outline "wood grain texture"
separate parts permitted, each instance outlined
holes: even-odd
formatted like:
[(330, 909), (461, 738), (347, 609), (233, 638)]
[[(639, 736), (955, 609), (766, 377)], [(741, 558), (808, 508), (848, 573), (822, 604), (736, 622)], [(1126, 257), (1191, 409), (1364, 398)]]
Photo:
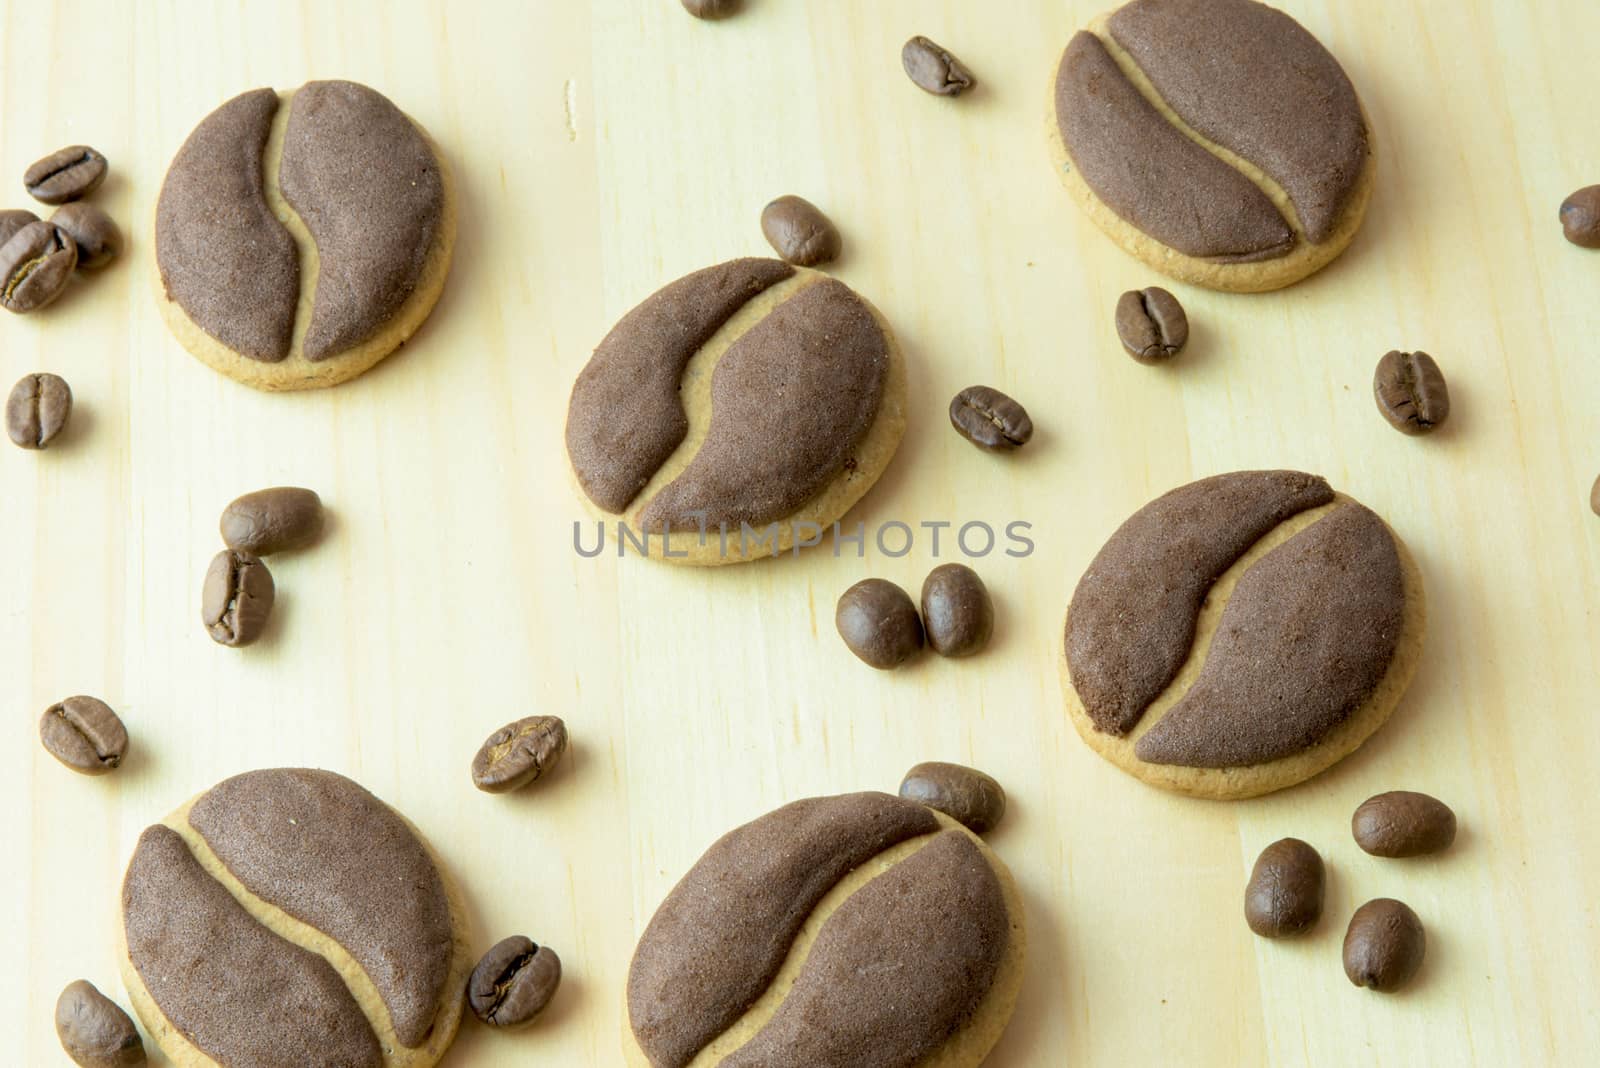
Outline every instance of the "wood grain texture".
[[(129, 254), (40, 315), (0, 320), (0, 378), (49, 369), (70, 380), (78, 402), (68, 434), (42, 455), (0, 446), (0, 670), (4, 691), (0, 1026), (28, 1065), (63, 1064), (50, 1023), (56, 993), (80, 975), (119, 995), (111, 937), (119, 877), (139, 830), (220, 777), (257, 766), (314, 765), (350, 774), (412, 817), (464, 883), (479, 950), (516, 931), (556, 948), (567, 978), (546, 1019), (529, 1033), (498, 1036), (468, 1022), (447, 1066), (616, 1065), (622, 984), (636, 931), (705, 846), (733, 825), (802, 795), (880, 787), (925, 758), (972, 762), (1007, 786), (1013, 809), (993, 839), (1026, 895), (1032, 946), (1019, 1012), (989, 1064), (1574, 1064), (1600, 1049), (1599, 832), (1587, 806), (1600, 749), (1600, 525), (1585, 500), (1600, 463), (1600, 257), (1564, 243), (1555, 210), (1570, 190), (1600, 180), (1593, 68), (1579, 44), (1600, 39), (1600, 7), (1585, 2), (1283, 0), (1344, 61), (1373, 119), (1381, 164), (1371, 215), (1348, 253), (1321, 275), (1277, 295), (1229, 296), (1175, 286), (1195, 328), (1189, 348), (1170, 368), (1139, 367), (1120, 352), (1111, 316), (1121, 291), (1159, 282), (1082, 220), (1052, 173), (1041, 128), (1050, 71), (1067, 39), (1099, 1), (752, 0), (740, 18), (701, 24), (670, 0), (509, 3), (9, 3), (0, 4), (0, 203), (22, 206), (21, 170), (60, 144), (93, 143), (114, 167), (97, 198), (128, 230)], [(761, 252), (760, 207), (789, 191), (815, 201), (844, 231), (838, 275), (885, 311), (907, 349), (912, 422), (899, 456), (851, 520), (1032, 522), (1036, 553), (976, 562), (999, 603), (996, 642), (984, 656), (876, 674), (856, 662), (831, 630), (834, 598), (867, 574), (917, 587), (934, 561), (926, 532), (906, 557), (809, 555), (706, 573), (573, 553), (573, 522), (584, 517), (562, 451), (562, 422), (571, 381), (611, 322), (659, 284), (720, 259)], [(1255, 802), (1208, 805), (1151, 791), (1092, 755), (1067, 724), (1054, 668), (1061, 618), (1077, 576), (1112, 528), (1152, 495), (1202, 474), (1261, 465), (1315, 470), (1385, 515), (1415, 551), (1428, 582), (1431, 628), (1417, 682), (1388, 727), (1354, 757), (1307, 785)], [(433, 132), (460, 176), (462, 216), (456, 266), (434, 315), (408, 347), (353, 384), (308, 395), (259, 395), (203, 368), (165, 333), (147, 283), (150, 216), (166, 164), (194, 122), (236, 91), (348, 76), (380, 88)], [(238, 493), (281, 482), (315, 487), (334, 515), (319, 547), (271, 561), (280, 599), (267, 639), (246, 651), (214, 647), (197, 621), (199, 584), (222, 507)], [(1258, 850), (1285, 834), (1312, 841), (1330, 862), (1328, 911), (1313, 935), (1291, 944), (1255, 940), (1242, 922), (1242, 889)], [(1387, 999), (1350, 987), (1338, 963), (1343, 927), (1355, 905), (1377, 895), (1404, 898), (1428, 925), (1428, 962), (1412, 990)], [(1443, 857), (1396, 863), (1364, 856), (1347, 829), (1358, 802), (1391, 787), (1427, 790), (1455, 806), (1462, 834)], [(467, 767), (480, 741), (503, 722), (538, 711), (566, 717), (574, 749), (557, 773), (524, 794), (494, 798), (472, 790)], [(127, 720), (133, 750), (121, 771), (97, 781), (68, 774), (38, 746), (35, 720), (54, 699), (100, 694)], [(1427, 440), (1400, 437), (1374, 411), (1370, 374), (1389, 348), (1432, 351), (1452, 384), (1452, 423)], [(949, 396), (979, 381), (1013, 393), (1039, 424), (1033, 443), (1011, 458), (980, 454), (945, 425)], [(983, 83), (958, 101), (926, 96), (899, 71), (899, 45), (916, 32), (951, 47)]]

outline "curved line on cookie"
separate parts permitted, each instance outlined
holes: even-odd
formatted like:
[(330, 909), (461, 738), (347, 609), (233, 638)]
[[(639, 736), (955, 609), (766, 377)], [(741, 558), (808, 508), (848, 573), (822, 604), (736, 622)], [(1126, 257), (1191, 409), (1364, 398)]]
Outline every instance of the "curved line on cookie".
[(1113, 12), (1105, 12), (1091, 20), (1086, 29), (1098, 39), (1134, 89), (1149, 102), (1171, 126), (1257, 186), (1267, 197), (1295, 234), (1297, 244), (1311, 244), (1297, 210), (1282, 186), (1253, 163), (1205, 137), (1178, 115), (1162, 96), (1131, 55), (1117, 43), (1109, 30), (1108, 22)]
[[(1009, 938), (994, 980), (968, 1022), (934, 1055), (925, 1059), (917, 1068), (968, 1068), (979, 1063), (998, 1040), (1011, 1016), (1021, 983), (1026, 953), (1026, 924), (1020, 892), (1008, 868), (981, 839), (944, 814), (935, 812), (939, 830), (903, 841), (879, 853), (844, 876), (821, 899), (804, 921), (775, 977), (754, 1004), (732, 1024), (697, 1053), (688, 1068), (714, 1068), (751, 1040), (772, 1019), (803, 969), (820, 930), (839, 907), (865, 885), (924, 848), (944, 831), (957, 830), (973, 841), (999, 881), (1007, 913)], [(625, 1061), (637, 1068), (651, 1068), (651, 1063), (633, 1036), (625, 998), (623, 1012)]]
[(1263, 536), (1220, 577), (1212, 587), (1196, 625), (1196, 636), (1188, 657), (1170, 684), (1148, 705), (1136, 727), (1123, 737), (1096, 730), (1074, 687), (1064, 648), (1058, 652), (1059, 672), (1071, 719), (1079, 735), (1095, 752), (1120, 769), (1152, 785), (1196, 797), (1229, 800), (1253, 797), (1294, 785), (1326, 770), (1353, 752), (1386, 722), (1409, 686), (1419, 661), (1427, 622), (1425, 591), (1419, 568), (1404, 541), (1388, 527), (1400, 559), (1403, 596), (1401, 631), (1392, 659), (1374, 689), (1350, 715), (1312, 745), (1295, 754), (1259, 764), (1235, 767), (1197, 767), (1150, 763), (1135, 756), (1135, 743), (1183, 697), (1198, 676), (1210, 647), (1211, 638), (1240, 578), (1262, 557), (1335, 510), (1358, 502), (1340, 493), (1333, 502), (1294, 515)]
[[(824, 528), (843, 517), (870, 489), (896, 452), (906, 426), (907, 371), (904, 357), (889, 322), (870, 300), (853, 290), (851, 294), (868, 309), (882, 335), (888, 358), (888, 370), (877, 414), (854, 452), (858, 467), (840, 472), (794, 513), (776, 521), (778, 532), (775, 541), (742, 543), (739, 529), (729, 529), (725, 553), (718, 530), (709, 528), (703, 541), (698, 530), (673, 530), (662, 552), (660, 533), (650, 535), (651, 554), (676, 565), (715, 566), (786, 554), (794, 548), (799, 527), (813, 525)], [(826, 273), (797, 267), (793, 276), (766, 289), (745, 303), (690, 359), (680, 380), (680, 395), (699, 386), (707, 396), (704, 404), (683, 407), (691, 425), (683, 440), (630, 503), (622, 517), (638, 538), (644, 538), (639, 516), (659, 492), (686, 469), (704, 444), (711, 417), (709, 398), (711, 378), (720, 359), (743, 336), (781, 304), (811, 286), (831, 278)], [(613, 518), (593, 504), (585, 492), (579, 495), (587, 510), (603, 520)]]
[[(262, 926), (295, 945), (323, 958), (333, 967), (369, 1021), (383, 1051), (385, 1068), (423, 1068), (436, 1062), (453, 1041), (462, 1012), (463, 994), (471, 965), (464, 927), (465, 911), (457, 889), (430, 845), (409, 821), (393, 809), (422, 846), (439, 873), (451, 912), (453, 940), (451, 963), (432, 1026), (422, 1044), (411, 1048), (399, 1042), (388, 1007), (364, 969), (342, 945), (325, 933), (297, 919), (251, 892), (230, 872), (187, 818), (199, 796), (192, 798), (161, 822), (181, 837), (202, 869), (229, 893)], [(145, 990), (152, 1006), (156, 1004)]]
[(279, 92), (279, 107), (273, 118), (263, 156), (263, 188), (268, 207), (292, 238), (298, 251), (300, 267), (300, 292), (296, 307), (288, 360), (302, 356), (304, 338), (309, 328), (320, 269), (320, 254), (314, 239), (303, 219), (283, 195), (279, 179), (285, 138), (293, 100), (298, 90)]

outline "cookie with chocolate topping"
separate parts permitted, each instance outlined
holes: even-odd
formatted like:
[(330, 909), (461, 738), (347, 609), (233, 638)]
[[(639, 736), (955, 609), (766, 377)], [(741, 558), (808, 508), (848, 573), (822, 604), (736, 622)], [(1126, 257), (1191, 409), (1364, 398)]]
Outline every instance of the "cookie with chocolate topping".
[(1293, 18), (1254, 0), (1134, 0), (1092, 22), (1069, 42), (1055, 73), (1049, 134), (1059, 175), (1079, 205), (1124, 250), (1173, 278), (1217, 289), (1254, 292), (1285, 287), (1324, 267), (1348, 247), (1365, 214), (1374, 184), (1375, 160), (1369, 126), (1355, 89), (1336, 59)]
[(1065, 621), (1063, 675), (1069, 713), (1082, 738), (1101, 755), (1146, 782), (1188, 795), (1224, 799), (1258, 795), (1298, 783), (1341, 760), (1382, 726), (1408, 686), (1422, 648), (1426, 617), (1422, 579), (1410, 552), (1383, 520), (1315, 475), (1282, 470), (1237, 472), (1200, 480), (1160, 496), (1127, 520), (1099, 552), (1076, 588)]
[(692, 1062), (735, 1068), (914, 1068), (972, 1068), (982, 1062), (1009, 1022), (1020, 986), (1026, 939), (1022, 901), (1007, 869), (982, 841), (949, 817), (909, 800), (869, 792), (796, 801), (729, 833), (713, 845), (662, 903), (639, 941), (628, 976), (623, 1047), (632, 1068), (684, 1068)]
[(289, 390), (332, 386), (363, 373), (409, 338), (429, 315), (448, 274), (457, 225), (454, 183), (442, 155), (426, 133), (381, 93), (349, 81), (313, 81), (289, 94), (262, 88), (238, 95), (208, 115), (192, 132), (170, 165), (157, 203), (154, 242), (158, 302), (171, 331), (190, 352), (220, 372), (261, 390)]
[(886, 321), (864, 298), (829, 276), (772, 259), (746, 258), (700, 270), (671, 283), (630, 311), (601, 342), (573, 385), (565, 431), (569, 460), (583, 493), (598, 511), (621, 518), (648, 545), (651, 558), (710, 566), (784, 552), (798, 541), (820, 536), (866, 492), (889, 463), (904, 431), (906, 377), (903, 356)]
[(241, 774), (208, 790), (142, 833), (125, 875), (121, 897), (122, 973), (130, 997), (147, 1030), (174, 1064), (187, 1068), (245, 1064), (273, 1068), (323, 1064), (357, 1068), (431, 1068), (455, 1038), (470, 968), (461, 902), (430, 849), (405, 819), (355, 783), (332, 772), (278, 768)]

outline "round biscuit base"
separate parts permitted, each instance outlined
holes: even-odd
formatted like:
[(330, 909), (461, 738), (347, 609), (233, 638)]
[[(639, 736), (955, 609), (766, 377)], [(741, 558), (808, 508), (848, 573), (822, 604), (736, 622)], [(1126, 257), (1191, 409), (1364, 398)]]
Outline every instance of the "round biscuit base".
[[(870, 490), (894, 457), (907, 426), (907, 371), (904, 354), (888, 321), (871, 302), (857, 293), (876, 321), (884, 336), (889, 364), (882, 401), (877, 415), (854, 454), (855, 468), (839, 473), (796, 512), (773, 521), (779, 528), (774, 540), (758, 540), (772, 523), (752, 528), (754, 533), (742, 541), (740, 529), (728, 529), (725, 548), (720, 530), (708, 529), (703, 538), (697, 529), (672, 531), (665, 546), (659, 532), (645, 538), (635, 520), (643, 508), (640, 495), (622, 516), (600, 510), (585, 494), (573, 473), (569, 477), (588, 514), (608, 525), (623, 521), (648, 548), (648, 558), (682, 566), (709, 567), (760, 560), (793, 552), (800, 528), (820, 530), (820, 539)], [(679, 394), (693, 426), (698, 412), (709, 418), (712, 374), (705, 374), (684, 385)], [(757, 308), (774, 299), (773, 290), (752, 299), (745, 308)], [(828, 277), (806, 268), (796, 268), (796, 279)], [(793, 289), (775, 287), (777, 300), (792, 294)], [(627, 549), (628, 555), (644, 555), (630, 544)]]
[[(395, 810), (427, 852), (444, 885), (454, 933), (451, 965), (435, 1023), (422, 1047), (405, 1047), (396, 1040), (387, 1008), (367, 981), (354, 986), (345, 978), (352, 995), (373, 1026), (384, 1056), (384, 1068), (434, 1068), (453, 1042), (464, 1011), (468, 978), (474, 963), (471, 953), (466, 909), (460, 891), (430, 843), (404, 815)], [(120, 903), (114, 925), (120, 974), (136, 1014), (152, 1040), (177, 1068), (218, 1068), (218, 1062), (194, 1045), (163, 1013), (132, 963), (127, 946)], [(322, 956), (339, 971), (361, 968), (336, 941), (280, 912), (266, 917), (251, 906), (266, 904), (246, 892), (241, 902), (270, 931)], [(188, 812), (202, 795), (196, 795), (161, 822), (193, 844), (200, 836), (188, 824)], [(195, 853), (203, 868), (239, 900), (241, 888), (212, 853)]]
[[(1405, 543), (1391, 530), (1400, 559), (1404, 593), (1401, 631), (1391, 663), (1375, 689), (1362, 704), (1319, 743), (1299, 753), (1265, 763), (1240, 767), (1202, 768), (1150, 763), (1135, 755), (1136, 737), (1150, 725), (1143, 723), (1126, 737), (1097, 730), (1072, 683), (1063, 644), (1059, 656), (1060, 676), (1070, 718), (1082, 739), (1097, 753), (1127, 773), (1151, 785), (1188, 796), (1214, 800), (1236, 800), (1258, 796), (1296, 785), (1326, 770), (1356, 750), (1385, 723), (1410, 684), (1421, 656), (1426, 628), (1426, 604), (1421, 572)], [(1202, 617), (1192, 647), (1207, 646), (1222, 613)], [(1189, 669), (1187, 662), (1179, 680)]]
[[(1027, 947), (1025, 915), (1021, 894), (1006, 864), (977, 836), (942, 813), (935, 813), (941, 830), (958, 829), (974, 841), (999, 880), (1009, 918), (1010, 936), (991, 988), (969, 1021), (937, 1050), (917, 1064), (916, 1068), (975, 1068), (982, 1063), (999, 1040), (1013, 1015), (1023, 978)], [(758, 1033), (798, 973), (800, 956), (808, 951), (822, 925), (847, 898), (874, 877), (930, 840), (932, 834), (901, 843), (851, 872), (826, 895), (806, 921), (777, 977), (752, 1009), (696, 1056), (689, 1068), (712, 1068)], [(622, 1045), (627, 1068), (654, 1068), (632, 1033), (624, 996), (622, 1016)]]
[[(275, 363), (254, 359), (232, 349), (199, 326), (178, 303), (168, 297), (154, 250), (156, 246), (153, 215), (149, 238), (151, 272), (158, 306), (169, 331), (191, 354), (216, 371), (253, 388), (271, 393), (333, 387), (361, 375), (406, 342), (427, 319), (444, 287), (451, 266), (458, 225), (457, 189), (453, 173), (439, 147), (421, 126), (411, 120), (432, 151), (440, 168), (444, 200), (438, 226), (416, 288), (384, 327), (362, 343), (314, 362), (298, 351), (302, 330), (296, 330), (295, 351)], [(314, 267), (303, 280), (297, 320), (301, 328), (309, 319), (316, 280)], [(297, 217), (285, 219), (280, 218), (296, 237), (297, 246), (312, 240)], [(291, 94), (281, 94), (286, 109)]]
[[(1046, 134), (1054, 167), (1065, 188), (1090, 220), (1125, 252), (1168, 277), (1178, 281), (1220, 291), (1245, 293), (1264, 292), (1287, 287), (1321, 270), (1346, 250), (1363, 222), (1375, 187), (1376, 153), (1370, 139), (1364, 167), (1337, 224), (1324, 242), (1312, 244), (1297, 232), (1297, 244), (1288, 255), (1260, 262), (1223, 263), (1187, 255), (1163, 244), (1125, 220), (1097, 196), (1078, 172), (1063, 140), (1056, 117), (1055, 85), (1056, 69), (1052, 67), (1046, 118)], [(1105, 40), (1108, 14), (1097, 17), (1087, 28)], [(1157, 110), (1168, 113), (1164, 103)]]

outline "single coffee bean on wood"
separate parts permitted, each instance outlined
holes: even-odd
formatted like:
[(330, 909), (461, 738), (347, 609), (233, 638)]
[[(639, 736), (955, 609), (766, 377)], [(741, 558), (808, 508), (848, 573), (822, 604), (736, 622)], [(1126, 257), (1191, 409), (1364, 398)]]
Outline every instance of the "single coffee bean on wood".
[(11, 440), (20, 447), (33, 450), (44, 449), (62, 432), (70, 417), (73, 400), (71, 389), (65, 380), (54, 374), (43, 372), (23, 376), (13, 387), (6, 404), (6, 429)]
[(106, 997), (92, 984), (84, 980), (77, 980), (67, 985), (59, 995), (55, 1011), (56, 1032), (63, 1049), (80, 1068), (134, 1068), (147, 1063), (142, 1040), (132, 1020), (122, 1008)]
[(1592, 185), (1574, 192), (1561, 205), (1559, 214), (1566, 239), (1573, 244), (1586, 248), (1600, 248), (1600, 185)]
[(468, 985), (468, 1003), (473, 1013), (482, 1022), (496, 1028), (515, 1029), (531, 1023), (551, 1001), (561, 981), (561, 965), (558, 956), (547, 947), (537, 945), (524, 936), (513, 936), (499, 942), (486, 953), (471, 973)]
[(1596, 515), (1600, 515), (1600, 476), (1597, 477), (1591, 489), (1590, 502), (1591, 509)]
[(870, 666), (884, 671), (898, 667), (921, 649), (924, 639), (923, 627), (914, 604), (905, 590), (886, 580), (873, 578), (858, 582), (845, 591), (837, 603), (835, 620), (836, 628), (850, 651)]
[(563, 720), (559, 717), (540, 715), (520, 719), (499, 729), (484, 742), (473, 759), (471, 768), (472, 780), (478, 789), (491, 793), (502, 793), (516, 790), (539, 779), (557, 763), (567, 748), (568, 736)]
[(25, 314), (47, 306), (66, 289), (77, 261), (77, 246), (70, 236), (49, 221), (37, 221), (20, 227), (0, 249), (0, 306), (19, 314)]
[(0, 211), (0, 246), (4, 245), (12, 236), (28, 224), (39, 221), (38, 216), (31, 211), (24, 209), (7, 209)]
[(996, 780), (981, 771), (953, 763), (939, 762), (923, 762), (910, 769), (900, 784), (899, 797), (917, 802), (951, 817), (980, 836), (993, 829), (1003, 818), (1006, 807), (1006, 794)]
[(73, 696), (49, 707), (42, 715), (38, 726), (42, 746), (64, 766), (86, 775), (103, 775), (119, 767), (126, 754), (129, 742), (125, 726), (115, 712), (101, 700), (88, 696)]
[(902, 64), (911, 81), (920, 88), (934, 95), (957, 96), (974, 86), (977, 82), (970, 70), (951, 53), (925, 36), (918, 35), (909, 39), (902, 48)]
[(1449, 847), (1455, 839), (1457, 827), (1455, 814), (1447, 805), (1428, 795), (1411, 791), (1391, 791), (1370, 798), (1357, 808), (1352, 818), (1352, 831), (1357, 844), (1366, 852), (1375, 856), (1393, 858), (1409, 857), (1439, 852)]
[(213, 640), (227, 646), (245, 646), (255, 641), (265, 629), (275, 597), (275, 586), (269, 571), (260, 559), (251, 554), (230, 549), (217, 553), (208, 567), (202, 587), (202, 621)]
[(245, 494), (235, 499), (223, 511), (219, 525), (223, 543), (231, 549), (259, 556), (307, 547), (317, 539), (323, 527), (323, 508), (319, 497), (313, 490), (297, 487), (276, 487)]
[(1314, 927), (1322, 912), (1325, 890), (1325, 871), (1322, 859), (1316, 850), (1305, 842), (1294, 838), (1285, 838), (1271, 844), (1262, 851), (1253, 868), (1245, 893), (1245, 916), (1250, 930), (1263, 937), (1276, 938), (1301, 934)]
[(1353, 984), (1382, 992), (1392, 992), (1401, 988), (1413, 978), (1423, 963), (1426, 946), (1424, 927), (1414, 911), (1400, 901), (1382, 898), (1370, 901), (1359, 908), (1352, 917), (1343, 944), (1343, 964), (1347, 976)]
[(1446, 380), (1435, 360), (1425, 352), (1405, 353), (1391, 350), (1378, 362), (1374, 377), (1374, 394), (1379, 411), (1395, 428), (1408, 435), (1421, 435), (1431, 432), (1446, 421), (1451, 410)]
[(682, 0), (683, 7), (691, 14), (700, 19), (713, 20), (725, 18), (737, 13), (742, 4), (742, 0)]
[(1012, 450), (1028, 442), (1033, 434), (1033, 424), (1025, 409), (1017, 402), (1005, 394), (990, 387), (980, 385), (965, 388), (952, 399), (949, 409), (950, 424), (964, 437), (982, 449), (1000, 452)]
[(76, 200), (90, 193), (100, 185), (107, 174), (108, 164), (104, 156), (89, 146), (76, 145), (63, 148), (37, 161), (28, 167), (24, 175), (24, 184), (28, 193), (43, 203), (57, 205)]
[(939, 655), (949, 657), (965, 657), (981, 651), (988, 643), (993, 631), (994, 617), (992, 601), (984, 583), (972, 569), (962, 564), (950, 563), (935, 568), (926, 578), (921, 591), (921, 615), (928, 645)]
[(1117, 303), (1115, 322), (1119, 338), (1127, 352), (1139, 363), (1158, 364), (1170, 359), (1181, 351), (1188, 340), (1189, 328), (1186, 313), (1175, 296), (1158, 286), (1141, 290), (1125, 292)]
[(783, 260), (799, 266), (812, 267), (835, 260), (840, 254), (842, 243), (840, 232), (830, 219), (812, 203), (796, 195), (784, 195), (768, 203), (761, 214), (761, 227), (765, 238)]
[(69, 236), (76, 245), (77, 268), (81, 270), (96, 270), (110, 263), (122, 250), (122, 236), (116, 224), (106, 212), (91, 204), (73, 201), (58, 208), (48, 220)]

